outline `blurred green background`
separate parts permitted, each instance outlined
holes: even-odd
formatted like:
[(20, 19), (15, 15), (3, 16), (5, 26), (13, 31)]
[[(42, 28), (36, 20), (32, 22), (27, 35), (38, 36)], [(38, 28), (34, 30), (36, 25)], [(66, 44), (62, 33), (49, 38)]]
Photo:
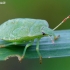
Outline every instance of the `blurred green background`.
[[(5, 2), (7, 3), (5, 4), (0, 4), (0, 24), (10, 19), (17, 18), (30, 18), (43, 19), (47, 20), (50, 26), (51, 29), (52, 27), (52, 29), (57, 25), (66, 17), (69, 15), (70, 15), (70, 0), (0, 0), (0, 2), (6, 1)], [(57, 58), (43, 59), (43, 62), (40, 66), (39, 61), (39, 59), (25, 59), (21, 62), (22, 63), (18, 62), (17, 58), (11, 58), (6, 61), (0, 61), (0, 70), (70, 70), (70, 57), (67, 57), (63, 58)], [(70, 20), (67, 21), (62, 25), (58, 28), (58, 30), (65, 29), (70, 29)]]

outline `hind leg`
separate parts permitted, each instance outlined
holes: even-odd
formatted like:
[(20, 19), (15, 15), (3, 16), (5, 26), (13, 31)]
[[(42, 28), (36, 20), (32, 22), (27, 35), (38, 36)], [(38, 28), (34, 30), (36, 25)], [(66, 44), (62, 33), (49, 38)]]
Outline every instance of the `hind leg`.
[(0, 48), (5, 47), (7, 47), (11, 45), (16, 45), (21, 43), (13, 42), (11, 43), (9, 43), (0, 45)]

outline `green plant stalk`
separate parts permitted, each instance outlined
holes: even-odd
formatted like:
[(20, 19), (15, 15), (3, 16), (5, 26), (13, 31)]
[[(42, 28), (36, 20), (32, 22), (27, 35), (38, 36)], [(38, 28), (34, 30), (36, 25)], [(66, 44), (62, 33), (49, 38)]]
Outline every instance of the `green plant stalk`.
[[(43, 58), (52, 58), (61, 57), (65, 57), (70, 56), (70, 30), (56, 30), (58, 31), (54, 31), (57, 37), (57, 35), (60, 35), (60, 38), (53, 42), (56, 42), (53, 44), (49, 37), (45, 37), (40, 40), (40, 51), (42, 55)], [(24, 46), (25, 45), (19, 46), (21, 45), (16, 46), (12, 45), (13, 46), (9, 46), (4, 48), (0, 48), (0, 60), (6, 60), (10, 55), (12, 57), (16, 55), (21, 58), (18, 59), (22, 58), (21, 57), (23, 52)], [(35, 58), (39, 58), (37, 53), (36, 50), (36, 46), (35, 48), (36, 44), (36, 39), (34, 43), (31, 47), (28, 48), (26, 53), (25, 58), (29, 59), (33, 58), (31, 59)], [(6, 43), (4, 41), (0, 41), (1, 44)]]

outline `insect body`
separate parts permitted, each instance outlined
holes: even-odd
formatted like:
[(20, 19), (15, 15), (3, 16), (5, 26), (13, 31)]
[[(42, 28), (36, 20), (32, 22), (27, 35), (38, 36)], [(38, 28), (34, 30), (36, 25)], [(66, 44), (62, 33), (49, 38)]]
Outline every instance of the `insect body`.
[(24, 49), (23, 54), (21, 58), (21, 59), (24, 58), (27, 48), (31, 46), (33, 43), (35, 39), (37, 39), (36, 50), (38, 54), (40, 59), (40, 64), (42, 60), (42, 57), (39, 51), (39, 41), (42, 37), (47, 36), (49, 36), (51, 39), (53, 43), (55, 41), (53, 40), (52, 40), (51, 36), (53, 36), (55, 40), (56, 38), (57, 40), (58, 36), (55, 36), (54, 31), (57, 27), (56, 26), (53, 30), (49, 28), (48, 22), (44, 20), (36, 19), (22, 18), (15, 18), (17, 19), (12, 19), (7, 21), (0, 25), (0, 40), (3, 40), (9, 42), (9, 44), (4, 45), (0, 45), (0, 47), (5, 47), (10, 45), (14, 45), (17, 44), (15, 45), (21, 44), (26, 42), (27, 43)]

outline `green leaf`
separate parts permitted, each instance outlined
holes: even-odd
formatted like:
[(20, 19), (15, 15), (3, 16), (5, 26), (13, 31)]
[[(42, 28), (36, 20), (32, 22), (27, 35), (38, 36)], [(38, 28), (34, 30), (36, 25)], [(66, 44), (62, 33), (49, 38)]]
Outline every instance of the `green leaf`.
[[(59, 35), (60, 35), (60, 38), (56, 40), (54, 44), (52, 43), (49, 37), (45, 37), (40, 40), (40, 51), (42, 55), (43, 58), (50, 58), (61, 57), (65, 57), (70, 56), (70, 30), (57, 30), (59, 31), (55, 31), (56, 36)], [(16, 46), (18, 45), (15, 46), (13, 45), (8, 47), (2, 48), (0, 48), (0, 60), (5, 60), (9, 57), (12, 56), (10, 57), (18, 56), (19, 61), (21, 57), (23, 52), (24, 46), (25, 45), (20, 45)], [(28, 48), (26, 53), (25, 58), (38, 58), (38, 56), (36, 50), (36, 46), (35, 48), (36, 44), (36, 39), (34, 43), (31, 47)], [(1, 41), (0, 40), (0, 44), (3, 44), (7, 42)]]

